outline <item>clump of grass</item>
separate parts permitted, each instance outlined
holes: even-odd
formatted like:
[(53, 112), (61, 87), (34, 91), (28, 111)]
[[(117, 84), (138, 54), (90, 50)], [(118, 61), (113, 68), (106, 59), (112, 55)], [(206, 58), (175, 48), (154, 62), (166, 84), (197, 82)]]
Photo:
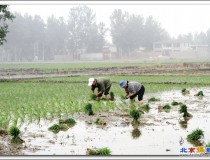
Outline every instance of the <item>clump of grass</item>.
[(149, 102), (154, 101), (152, 102), (156, 101), (160, 101), (160, 99), (154, 97), (150, 97), (152, 98), (148, 99)]
[(115, 100), (115, 96), (113, 92), (110, 92), (110, 100), (113, 101)]
[(164, 105), (163, 108), (164, 110), (168, 110), (171, 109), (171, 106), (168, 104)]
[(97, 118), (95, 122), (95, 124), (100, 125), (106, 125), (106, 123), (103, 119)]
[(88, 103), (89, 104), (86, 104), (85, 108), (85, 112), (87, 112), (89, 116), (90, 115), (94, 115), (92, 108), (92, 104)]
[(90, 97), (91, 100), (96, 100), (96, 95), (95, 94), (91, 94)]
[(210, 142), (206, 144), (205, 147), (210, 147)]
[(203, 91), (199, 91), (198, 93), (193, 96), (204, 96)]
[(47, 129), (50, 130), (55, 133), (58, 133), (60, 130), (60, 126), (56, 124), (53, 125)]
[(202, 138), (203, 135), (204, 137), (203, 131), (201, 129), (197, 129), (195, 130), (190, 134), (187, 136), (187, 140), (191, 142), (196, 141), (197, 141), (201, 138)]
[(94, 149), (96, 150), (92, 149), (87, 149), (87, 154), (90, 155), (111, 155), (111, 150), (108, 148), (102, 148), (98, 149)]
[(138, 138), (141, 134), (140, 130), (137, 128), (132, 131), (132, 136), (134, 139)]
[(62, 130), (63, 131), (69, 130), (68, 129), (68, 127), (64, 124), (59, 124), (61, 125), (55, 124), (53, 125), (47, 129), (55, 133), (57, 133)]
[(139, 111), (135, 109), (131, 109), (130, 111), (130, 115), (133, 119), (134, 121), (138, 121), (138, 120), (140, 117), (140, 112)]
[(18, 127), (17, 126), (13, 126), (9, 129), (9, 133), (12, 137), (12, 138), (11, 142), (14, 143), (18, 144), (19, 143), (23, 143), (24, 141), (19, 137), (20, 131)]
[(184, 113), (183, 116), (184, 117), (191, 117), (192, 116), (189, 112), (188, 114), (187, 107), (185, 104), (182, 104), (180, 107), (179, 111), (180, 113)]
[(143, 107), (144, 110), (148, 111), (150, 108), (149, 104), (144, 104)]
[(185, 88), (184, 88), (181, 90), (182, 94), (189, 94), (189, 90), (188, 90)]
[(71, 126), (75, 125), (76, 121), (72, 118), (69, 118), (65, 120), (59, 120), (59, 124), (68, 124), (66, 125)]
[(176, 105), (180, 105), (179, 104), (178, 102), (173, 100), (174, 101), (170, 104), (174, 106)]
[(69, 118), (65, 120), (64, 123), (73, 125), (77, 122), (72, 118)]

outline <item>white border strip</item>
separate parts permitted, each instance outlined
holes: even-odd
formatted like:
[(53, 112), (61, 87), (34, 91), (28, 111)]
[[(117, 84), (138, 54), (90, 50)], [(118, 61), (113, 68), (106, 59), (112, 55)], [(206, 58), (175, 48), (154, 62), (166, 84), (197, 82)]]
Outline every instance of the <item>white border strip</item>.
[(0, 4), (4, 4), (11, 5), (15, 4), (22, 5), (37, 5), (35, 4), (52, 5), (64, 4), (71, 5), (120, 5), (118, 4), (123, 5), (209, 5), (210, 3), (210, 1), (40, 1), (29, 1), (25, 0), (27, 1), (0, 1)]

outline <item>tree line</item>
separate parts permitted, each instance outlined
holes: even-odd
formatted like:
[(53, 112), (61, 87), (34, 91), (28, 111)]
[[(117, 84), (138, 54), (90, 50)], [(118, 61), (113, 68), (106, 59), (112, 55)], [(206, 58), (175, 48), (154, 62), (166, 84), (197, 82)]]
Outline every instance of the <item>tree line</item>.
[[(0, 22), (5, 24), (5, 32), (0, 31), (0, 43), (3, 44), (4, 52), (7, 55), (13, 57), (14, 60), (23, 61), (32, 61), (35, 57), (40, 60), (48, 60), (53, 59), (54, 55), (71, 54), (76, 56), (80, 53), (84, 53), (101, 52), (104, 46), (108, 44), (106, 40), (107, 31), (108, 33), (109, 31), (112, 38), (112, 43), (117, 47), (117, 53), (128, 56), (140, 48), (144, 48), (146, 52), (153, 50), (153, 43), (158, 41), (167, 40), (171, 40), (171, 38), (167, 31), (161, 27), (160, 23), (155, 20), (152, 16), (145, 18), (136, 14), (131, 14), (120, 9), (115, 9), (110, 16), (110, 21), (111, 23), (110, 28), (107, 28), (104, 22), (96, 23), (96, 15), (93, 10), (86, 6), (80, 6), (74, 7), (69, 10), (69, 14), (67, 20), (62, 17), (57, 18), (53, 15), (49, 16), (46, 22), (38, 15), (32, 16), (28, 14), (14, 13), (11, 14), (7, 9), (7, 14), (4, 14), (3, 9), (1, 4), (0, 8)], [(210, 42), (210, 29), (206, 33), (202, 32), (198, 34), (193, 35), (190, 33), (186, 35), (179, 35), (178, 40), (185, 40), (202, 44)], [(1, 15), (10, 15), (7, 19), (2, 16)], [(4, 5), (4, 11), (6, 9)]]

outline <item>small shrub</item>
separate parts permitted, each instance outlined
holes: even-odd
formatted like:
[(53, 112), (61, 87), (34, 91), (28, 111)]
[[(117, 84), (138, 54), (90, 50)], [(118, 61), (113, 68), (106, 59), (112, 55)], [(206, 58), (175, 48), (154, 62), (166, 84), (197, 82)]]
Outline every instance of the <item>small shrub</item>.
[(196, 95), (195, 93), (195, 96), (204, 96), (203, 91), (199, 91)]
[(9, 134), (14, 137), (18, 137), (20, 133), (20, 131), (18, 127), (16, 126), (12, 126), (9, 131)]
[(187, 136), (187, 140), (190, 141), (198, 141), (203, 135), (204, 137), (203, 131), (201, 129), (197, 129), (195, 130), (190, 134)]
[(91, 94), (90, 96), (91, 100), (96, 100), (96, 95), (95, 94)]
[(94, 115), (92, 108), (92, 104), (88, 103), (85, 107), (85, 111), (89, 114), (87, 115)]
[(97, 150), (91, 149), (87, 149), (87, 154), (90, 155), (111, 155), (111, 150), (107, 148), (102, 148), (98, 149), (95, 149)]
[(140, 119), (140, 114), (138, 110), (134, 109), (133, 109), (131, 110), (130, 111), (130, 115), (133, 119), (134, 121), (138, 121), (139, 117)]
[(183, 116), (184, 117), (191, 117), (192, 116), (189, 112), (188, 114), (187, 107), (185, 104), (182, 104), (180, 107), (179, 111), (180, 113), (184, 113)]
[(168, 110), (171, 109), (171, 106), (168, 104), (164, 105), (163, 108), (164, 110)]
[(154, 101), (159, 101), (160, 99), (154, 97), (150, 97), (152, 98), (148, 99), (149, 102)]
[(179, 103), (175, 101), (174, 100), (171, 104), (171, 105), (175, 106), (173, 105), (178, 105)]
[(110, 92), (110, 100), (113, 101), (114, 101), (115, 97), (114, 93), (112, 92)]

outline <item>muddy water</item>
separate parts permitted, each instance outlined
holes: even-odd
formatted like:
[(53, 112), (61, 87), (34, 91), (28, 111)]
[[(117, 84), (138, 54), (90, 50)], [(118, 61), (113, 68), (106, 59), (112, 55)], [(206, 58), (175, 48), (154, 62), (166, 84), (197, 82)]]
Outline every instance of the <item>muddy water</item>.
[[(147, 99), (153, 96), (161, 100), (157, 102), (149, 102), (151, 108), (149, 112), (142, 114), (140, 126), (132, 126), (129, 116), (120, 116), (116, 114), (106, 114), (106, 116), (101, 116), (107, 121), (107, 125), (102, 127), (94, 124), (96, 117), (92, 117), (85, 121), (84, 116), (78, 115), (74, 117), (77, 121), (76, 125), (66, 131), (61, 131), (57, 134), (48, 131), (48, 127), (58, 122), (58, 118), (53, 121), (42, 121), (38, 124), (22, 125), (21, 130), (23, 133), (22, 138), (26, 141), (22, 150), (22, 154), (29, 155), (85, 155), (87, 148), (95, 148), (107, 147), (111, 149), (113, 155), (179, 155), (182, 147), (188, 148), (196, 146), (186, 141), (187, 135), (197, 128), (204, 130), (204, 138), (201, 140), (206, 143), (210, 142), (210, 130), (208, 126), (210, 121), (210, 88), (201, 88), (199, 89), (191, 89), (189, 95), (182, 95), (180, 91), (163, 92), (145, 96), (145, 103), (147, 103)], [(182, 125), (178, 122), (183, 121), (183, 117), (178, 112), (179, 106), (172, 106), (172, 109), (168, 112), (162, 111), (158, 109), (158, 105), (163, 105), (171, 102), (174, 100), (184, 103), (188, 106), (188, 111), (194, 116)], [(194, 96), (199, 90), (203, 90), (205, 95), (202, 99)]]

